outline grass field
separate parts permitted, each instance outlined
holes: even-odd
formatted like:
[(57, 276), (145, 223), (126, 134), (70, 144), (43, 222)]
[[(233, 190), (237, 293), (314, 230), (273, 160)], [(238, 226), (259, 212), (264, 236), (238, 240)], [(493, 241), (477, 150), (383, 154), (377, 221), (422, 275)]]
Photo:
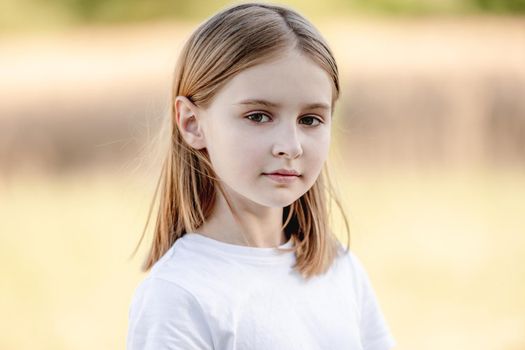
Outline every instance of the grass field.
[[(449, 349), (512, 350), (525, 349), (525, 251), (524, 222), (525, 171), (482, 170), (466, 172), (438, 171), (428, 173), (417, 171), (361, 172), (345, 170), (344, 182), (339, 182), (352, 231), (351, 249), (362, 258), (371, 277), (385, 314), (400, 349)], [(58, 178), (19, 176), (0, 181), (0, 246), (2, 285), (0, 289), (1, 327), (0, 349), (122, 349), (125, 344), (128, 310), (131, 294), (143, 275), (138, 271), (146, 247), (144, 243), (135, 259), (128, 259), (138, 240), (149, 205), (153, 182), (145, 177), (110, 173), (92, 173)]]

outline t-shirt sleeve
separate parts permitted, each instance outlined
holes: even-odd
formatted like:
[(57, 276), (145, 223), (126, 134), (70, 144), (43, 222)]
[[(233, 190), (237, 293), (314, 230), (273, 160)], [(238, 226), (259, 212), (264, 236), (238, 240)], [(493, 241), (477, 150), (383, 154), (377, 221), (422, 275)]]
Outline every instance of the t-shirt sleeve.
[(358, 257), (350, 251), (353, 268), (355, 273), (357, 288), (357, 300), (360, 313), (360, 333), (362, 345), (364, 350), (388, 350), (393, 348), (397, 343), (393, 337), (382, 311), (369, 277), (363, 265)]
[(133, 296), (129, 310), (128, 332), (126, 344), (126, 350), (157, 350), (180, 349), (213, 349), (211, 333), (202, 309), (200, 305), (193, 295), (175, 283), (158, 278), (147, 277), (137, 288)]

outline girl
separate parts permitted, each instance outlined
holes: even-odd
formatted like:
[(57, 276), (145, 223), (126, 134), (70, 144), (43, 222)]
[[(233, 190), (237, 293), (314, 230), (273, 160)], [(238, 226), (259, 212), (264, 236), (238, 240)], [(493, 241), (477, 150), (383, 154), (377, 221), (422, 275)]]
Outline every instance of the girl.
[(203, 23), (191, 36), (182, 50), (175, 72), (173, 90), (170, 146), (159, 183), (161, 190), (154, 239), (144, 266), (150, 273), (136, 289), (129, 311), (128, 349), (299, 349), (317, 349), (386, 350), (395, 345), (367, 274), (360, 261), (348, 248), (344, 249), (328, 226), (326, 190), (331, 192), (325, 162), (329, 150), (333, 108), (339, 94), (338, 68), (331, 51), (318, 31), (303, 17), (289, 8), (259, 3), (245, 3), (224, 9)]

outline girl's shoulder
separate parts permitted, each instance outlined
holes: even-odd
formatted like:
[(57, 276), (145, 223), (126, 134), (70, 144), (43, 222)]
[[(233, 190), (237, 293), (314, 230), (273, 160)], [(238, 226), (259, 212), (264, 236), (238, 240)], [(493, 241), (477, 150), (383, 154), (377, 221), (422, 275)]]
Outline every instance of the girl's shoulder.
[(127, 349), (136, 349), (174, 347), (211, 349), (212, 340), (205, 314), (200, 304), (193, 294), (178, 284), (158, 277), (154, 275), (148, 275), (137, 287), (131, 301), (128, 317), (129, 321), (127, 341)]
[(389, 349), (398, 344), (392, 334), (384, 314), (383, 313), (379, 299), (369, 274), (364, 264), (359, 255), (350, 249), (342, 248), (342, 259), (351, 276), (349, 280), (355, 293), (356, 303), (362, 341), (366, 348)]
[(226, 298), (231, 293), (232, 285), (242, 285), (245, 268), (240, 264), (227, 257), (216, 254), (211, 250), (204, 250), (183, 237), (175, 242), (172, 246), (153, 266), (149, 272), (147, 277), (137, 289), (143, 288), (150, 289), (150, 293), (158, 293), (159, 299), (164, 296), (164, 292), (177, 294), (181, 297), (190, 297), (200, 300), (210, 300), (215, 295), (224, 294)]
[(213, 265), (206, 256), (196, 254), (188, 250), (186, 246), (182, 244), (182, 241), (177, 240), (167, 252), (154, 264), (149, 272), (148, 277), (144, 280), (144, 284), (149, 285), (158, 285), (162, 288), (171, 285), (175, 286), (183, 290), (191, 291), (193, 285), (204, 283), (207, 274), (212, 271)]
[(356, 252), (350, 248), (347, 249), (347, 247), (342, 245), (341, 242), (338, 242), (338, 258), (343, 261), (344, 264), (348, 267), (355, 273), (361, 274), (364, 272), (366, 273), (364, 266), (361, 260)]
[(365, 266), (358, 253), (351, 249), (347, 249), (340, 244), (339, 247), (339, 253), (338, 262), (350, 277), (349, 279), (358, 298), (362, 300), (368, 294), (370, 297), (370, 293), (366, 293), (373, 288), (372, 285), (369, 274)]
[(157, 308), (164, 308), (168, 305), (172, 304), (183, 305), (189, 305), (194, 302), (194, 298), (191, 292), (190, 292), (185, 288), (172, 280), (168, 280), (153, 274), (150, 274), (141, 281), (135, 289), (132, 298), (132, 305), (136, 308), (140, 308), (139, 305), (147, 304), (149, 308), (154, 310)]

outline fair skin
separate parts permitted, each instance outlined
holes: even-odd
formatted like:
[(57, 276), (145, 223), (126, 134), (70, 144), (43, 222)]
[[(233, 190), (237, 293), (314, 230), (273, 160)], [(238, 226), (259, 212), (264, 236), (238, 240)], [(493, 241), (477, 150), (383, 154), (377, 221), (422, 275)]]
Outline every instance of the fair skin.
[[(207, 149), (212, 164), (240, 221), (236, 221), (221, 193), (217, 190), (217, 200), (212, 214), (195, 232), (205, 236), (231, 244), (259, 247), (275, 247), (286, 242), (282, 224), (283, 207), (288, 206), (308, 191), (318, 178), (328, 154), (331, 136), (331, 116), (332, 82), (329, 74), (301, 52), (290, 50), (276, 59), (243, 70), (230, 80), (215, 96), (207, 108), (198, 107), (183, 95), (175, 98), (176, 123), (185, 141), (196, 149)], [(281, 183), (264, 174), (283, 168), (296, 170), (301, 175), (286, 183)], [(278, 105), (272, 107), (259, 104), (240, 104), (247, 99), (267, 100)], [(316, 103), (324, 106), (307, 106)]]

